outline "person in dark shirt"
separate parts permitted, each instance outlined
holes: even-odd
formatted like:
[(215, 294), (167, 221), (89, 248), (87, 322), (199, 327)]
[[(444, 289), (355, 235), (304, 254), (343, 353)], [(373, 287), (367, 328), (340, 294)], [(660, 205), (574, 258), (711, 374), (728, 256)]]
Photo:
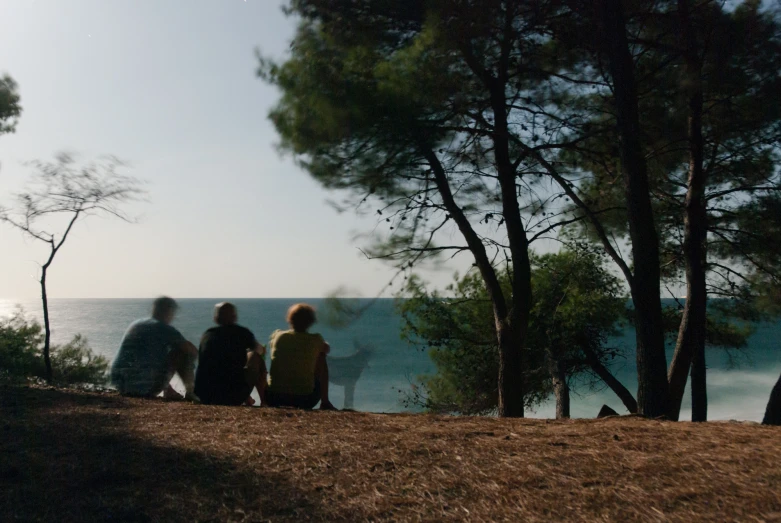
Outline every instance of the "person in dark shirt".
[(254, 404), (251, 395), (253, 388), (257, 388), (262, 403), (264, 405), (267, 374), (264, 358), (265, 347), (258, 342), (251, 331), (237, 324), (238, 317), (236, 308), (232, 303), (223, 302), (215, 305), (214, 320), (217, 326), (207, 330), (202, 337), (199, 350), (199, 364), (196, 372), (195, 385), (195, 392), (203, 404), (235, 405)]

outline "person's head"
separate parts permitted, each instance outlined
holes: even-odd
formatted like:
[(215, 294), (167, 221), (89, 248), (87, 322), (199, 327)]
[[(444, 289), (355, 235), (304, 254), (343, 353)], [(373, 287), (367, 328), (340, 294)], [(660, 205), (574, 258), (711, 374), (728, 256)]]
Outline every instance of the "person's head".
[(226, 302), (222, 302), (215, 305), (213, 319), (219, 325), (231, 325), (236, 323), (238, 319), (237, 308), (232, 303)]
[(169, 324), (173, 321), (175, 315), (178, 308), (178, 305), (173, 298), (163, 296), (154, 300), (152, 310), (152, 317), (157, 320)]
[(315, 309), (311, 306), (303, 303), (292, 305), (288, 310), (286, 320), (292, 329), (297, 332), (306, 332), (316, 321)]

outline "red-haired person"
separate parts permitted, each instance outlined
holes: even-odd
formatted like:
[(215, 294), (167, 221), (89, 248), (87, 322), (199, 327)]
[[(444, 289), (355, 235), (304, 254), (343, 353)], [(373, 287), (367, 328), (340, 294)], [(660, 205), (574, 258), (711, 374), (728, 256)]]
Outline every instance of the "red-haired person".
[(308, 329), (317, 321), (314, 308), (306, 304), (296, 304), (289, 308), (286, 319), (291, 329), (284, 331), (277, 330), (271, 335), (270, 348), (271, 359), (266, 399), (270, 406), (286, 406), (304, 409), (313, 409), (319, 401), (321, 410), (336, 410), (329, 400), (329, 378), (326, 357), (331, 349), (320, 334), (309, 333)]

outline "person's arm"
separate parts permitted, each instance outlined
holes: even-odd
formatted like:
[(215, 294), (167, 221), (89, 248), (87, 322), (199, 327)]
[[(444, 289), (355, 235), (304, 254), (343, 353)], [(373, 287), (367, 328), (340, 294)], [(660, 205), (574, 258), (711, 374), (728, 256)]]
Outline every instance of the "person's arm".
[(327, 355), (330, 353), (330, 347), (329, 343), (324, 340), (321, 335), (318, 334), (319, 338), (322, 343), (320, 350), (321, 353)]
[(169, 341), (169, 346), (172, 348), (178, 349), (189, 355), (198, 355), (198, 348), (193, 344), (184, 338), (184, 337), (175, 327), (168, 325)]
[(245, 335), (244, 343), (246, 343), (248, 353), (254, 352), (261, 356), (264, 356), (266, 352), (266, 347), (259, 343), (257, 339), (253, 333), (248, 329), (244, 329)]
[(188, 354), (197, 356), (199, 351), (195, 345), (183, 338), (182, 338), (177, 347), (184, 352)]

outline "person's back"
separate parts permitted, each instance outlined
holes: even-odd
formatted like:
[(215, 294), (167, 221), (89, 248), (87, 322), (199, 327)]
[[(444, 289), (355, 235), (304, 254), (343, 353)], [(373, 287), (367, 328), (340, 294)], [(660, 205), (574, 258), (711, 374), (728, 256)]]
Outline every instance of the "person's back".
[(275, 331), (271, 337), (271, 365), (269, 371), (269, 382), (266, 396), (269, 405), (311, 409), (319, 403), (322, 410), (335, 410), (329, 399), (329, 389), (328, 368), (326, 358), (330, 348), (321, 335), (307, 332), (316, 320), (314, 308), (306, 304), (296, 304), (289, 309), (286, 318), (291, 329), (287, 331)]
[(183, 339), (180, 333), (173, 327), (153, 318), (135, 321), (127, 330), (122, 340), (118, 354), (112, 365), (112, 380), (122, 393), (136, 395), (146, 395), (160, 379), (160, 369), (168, 354), (170, 347), (178, 343)]
[(265, 399), (266, 379), (267, 374), (264, 360), (265, 348), (257, 342), (253, 333), (248, 329), (237, 324), (238, 313), (234, 304), (222, 302), (215, 305), (214, 320), (217, 326), (207, 330), (202, 337), (199, 350), (199, 365), (196, 373), (195, 392), (203, 403), (225, 405), (238, 405), (252, 402), (251, 395), (253, 388), (257, 388), (262, 403)]
[(132, 323), (124, 335), (116, 358), (112, 364), (111, 373), (111, 381), (123, 395), (154, 396), (165, 390), (174, 372), (179, 372), (188, 394), (192, 394), (192, 371), (197, 350), (171, 325), (177, 306), (175, 301), (170, 298), (162, 297), (154, 301), (152, 318), (140, 320)]
[(244, 380), (244, 370), (247, 363), (247, 356), (248, 350), (255, 347), (257, 343), (252, 332), (246, 328), (239, 325), (222, 325), (208, 329), (204, 334), (201, 341), (199, 355), (199, 363), (196, 374), (195, 387), (195, 393), (204, 403), (225, 404), (238, 404), (244, 401), (248, 397), (247, 386)]
[(269, 390), (275, 393), (298, 395), (309, 395), (315, 387), (315, 367), (323, 346), (325, 342), (321, 335), (289, 330), (287, 331), (275, 331), (271, 338), (271, 358)]

